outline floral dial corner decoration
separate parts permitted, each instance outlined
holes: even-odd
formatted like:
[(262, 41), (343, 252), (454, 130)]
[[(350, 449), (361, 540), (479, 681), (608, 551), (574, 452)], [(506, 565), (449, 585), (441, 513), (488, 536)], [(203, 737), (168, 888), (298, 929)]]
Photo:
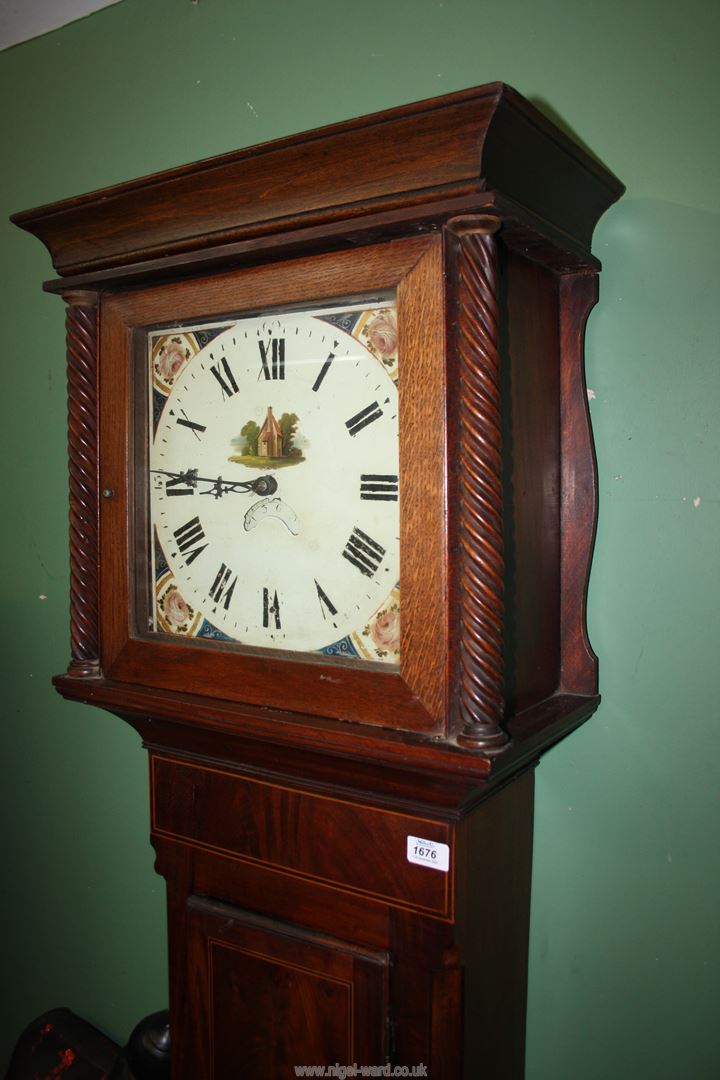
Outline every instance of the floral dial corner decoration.
[(244, 646), (326, 655), (374, 663), (399, 664), (400, 648), (398, 408), (398, 334), (394, 299), (375, 302), (266, 314), (148, 332), (150, 502), (151, 590), (150, 628), (153, 633), (216, 639)]

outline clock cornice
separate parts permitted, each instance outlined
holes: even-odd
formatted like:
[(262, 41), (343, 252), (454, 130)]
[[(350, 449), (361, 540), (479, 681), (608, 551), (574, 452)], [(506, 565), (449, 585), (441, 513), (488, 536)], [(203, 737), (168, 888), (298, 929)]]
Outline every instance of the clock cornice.
[(502, 83), (491, 83), (228, 153), (16, 214), (12, 220), (44, 242), (61, 277), (106, 280), (149, 271), (155, 275), (180, 272), (190, 256), (211, 249), (215, 257), (252, 258), (259, 248), (285, 251), (293, 236), (306, 242), (340, 244), (352, 229), (368, 243), (396, 235), (400, 224), (413, 221), (416, 228), (432, 228), (449, 216), (493, 207), (527, 229), (535, 224), (554, 233), (567, 256), (589, 261), (592, 231), (601, 214), (624, 190), (617, 179), (512, 88)]

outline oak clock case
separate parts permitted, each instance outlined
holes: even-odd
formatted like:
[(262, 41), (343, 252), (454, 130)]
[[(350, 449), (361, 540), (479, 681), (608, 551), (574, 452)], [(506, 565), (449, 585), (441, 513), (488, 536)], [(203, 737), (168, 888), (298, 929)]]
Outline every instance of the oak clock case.
[[(443, 353), (442, 329), (434, 314), (442, 304), (442, 244), (426, 237), (252, 268), (216, 277), (117, 294), (103, 300), (99, 357), (101, 410), (113, 419), (100, 430), (102, 505), (99, 525), (102, 669), (111, 680), (283, 708), (378, 726), (437, 732), (446, 721), (443, 657), (448, 649), (444, 607), (447, 571), (443, 564), (445, 508), (443, 427), (446, 399), (442, 370), (431, 372), (427, 357)], [(277, 454), (265, 454), (260, 439), (275, 437)], [(402, 589), (408, 589), (414, 603), (402, 611)], [(166, 381), (173, 364), (180, 364), (171, 384)]]
[(598, 262), (591, 253), (592, 228), (623, 190), (621, 183), (512, 89), (499, 82), (335, 125), (15, 215), (14, 221), (46, 243), (59, 277), (45, 285), (67, 302), (70, 492), (71, 662), (54, 684), (67, 699), (95, 704), (133, 724), (150, 756), (152, 842), (167, 886), (173, 1080), (222, 1080), (240, 1073), (261, 1080), (293, 1076), (296, 1063), (424, 1066), (435, 1080), (509, 1079), (523, 1076), (534, 770), (542, 753), (590, 717), (599, 704), (597, 666), (585, 626), (585, 600), (596, 518), (596, 478), (583, 369), (583, 328), (597, 297)]

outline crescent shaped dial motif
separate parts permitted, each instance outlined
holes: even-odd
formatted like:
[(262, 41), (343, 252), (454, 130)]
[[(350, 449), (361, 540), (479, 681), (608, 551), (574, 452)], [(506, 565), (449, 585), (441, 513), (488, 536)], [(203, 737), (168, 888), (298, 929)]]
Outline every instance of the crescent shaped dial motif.
[(281, 521), (293, 535), (298, 535), (299, 531), (298, 516), (290, 505), (278, 497), (261, 499), (253, 504), (244, 515), (244, 530), (249, 531), (268, 518), (275, 518)]

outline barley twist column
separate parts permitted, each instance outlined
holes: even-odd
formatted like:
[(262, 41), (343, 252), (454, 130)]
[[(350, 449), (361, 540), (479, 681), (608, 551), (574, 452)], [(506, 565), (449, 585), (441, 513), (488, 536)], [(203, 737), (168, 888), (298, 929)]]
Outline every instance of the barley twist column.
[(71, 660), (67, 674), (78, 677), (90, 677), (99, 675), (98, 582), (98, 482), (97, 406), (97, 295), (89, 292), (69, 292), (63, 297), (68, 305), (66, 315), (70, 521), (70, 594)]
[(496, 217), (479, 215), (454, 219), (448, 224), (456, 238), (457, 309), (456, 314), (456, 344), (458, 367), (459, 474), (458, 479), (460, 567), (460, 642), (459, 709), (462, 728), (457, 739), (461, 745), (487, 753), (498, 753), (509, 744), (501, 725), (504, 711), (504, 675), (503, 652), (504, 608), (503, 492), (502, 487), (500, 363), (498, 333), (497, 248), (494, 234), (500, 225)]

